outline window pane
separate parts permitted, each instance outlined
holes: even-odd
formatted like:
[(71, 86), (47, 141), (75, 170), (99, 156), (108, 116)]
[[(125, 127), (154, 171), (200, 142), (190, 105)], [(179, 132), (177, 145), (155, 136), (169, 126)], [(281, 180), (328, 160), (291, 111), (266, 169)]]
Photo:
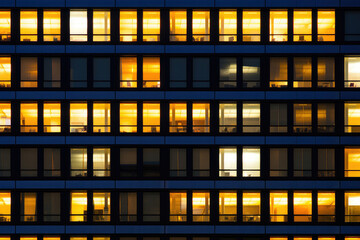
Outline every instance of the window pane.
[(237, 104), (235, 103), (220, 103), (219, 106), (219, 132), (224, 133), (236, 133), (237, 131)]
[(94, 10), (93, 13), (93, 41), (96, 42), (102, 41), (105, 42), (112, 40), (110, 35), (111, 31), (110, 25), (111, 19), (111, 14), (109, 10)]
[(292, 151), (294, 151), (293, 155), (294, 163), (293, 161), (294, 167), (294, 177), (311, 177), (312, 175), (312, 152), (311, 148), (296, 148)]
[(71, 149), (70, 149), (71, 169), (71, 176), (78, 177), (83, 177), (87, 176), (87, 149), (85, 148), (73, 148)]
[(344, 84), (345, 88), (356, 88), (360, 87), (360, 70), (359, 72), (360, 64), (360, 57), (356, 56), (352, 56), (350, 57), (345, 57), (344, 60), (345, 64), (344, 69), (345, 73), (344, 80), (345, 81)]
[(160, 176), (160, 149), (158, 148), (144, 148), (143, 151), (143, 176), (154, 177)]
[(36, 222), (37, 220), (37, 197), (36, 193), (21, 193), (20, 196), (20, 201), (21, 221), (23, 222)]
[(256, 88), (260, 87), (260, 58), (256, 57), (244, 57), (243, 60), (243, 65), (242, 69), (243, 75), (243, 87), (246, 88)]
[(210, 104), (208, 103), (193, 103), (193, 111), (192, 115), (193, 121), (193, 132), (202, 133), (206, 133), (210, 132)]
[(280, 88), (287, 87), (288, 85), (288, 61), (286, 57), (271, 57), (270, 60), (270, 87), (273, 88), (275, 87)]
[(137, 86), (137, 57), (120, 57), (120, 87), (123, 88), (136, 88)]
[(243, 132), (245, 133), (256, 132), (260, 132), (260, 104), (258, 103), (243, 103)]
[(43, 34), (44, 34), (43, 38), (44, 42), (59, 42), (61, 39), (61, 13), (59, 10), (53, 11), (49, 11), (47, 10), (43, 12)]
[(192, 25), (193, 37), (193, 41), (210, 41), (210, 11), (206, 10), (201, 10), (203, 11), (197, 10), (193, 10), (192, 17)]
[(21, 148), (20, 151), (20, 169), (21, 169), (20, 173), (21, 177), (34, 177), (38, 176), (38, 149), (36, 148)]
[(237, 195), (236, 191), (220, 191), (219, 194), (219, 221), (222, 222), (236, 222), (237, 220)]
[(170, 10), (170, 41), (186, 41), (187, 39), (187, 14), (186, 10), (179, 10), (181, 11), (175, 10)]
[(82, 191), (76, 192), (72, 191), (74, 192), (70, 192), (71, 203), (70, 212), (70, 221), (73, 222), (86, 222), (87, 220), (87, 193), (86, 191)]
[(159, 133), (160, 131), (160, 103), (143, 103), (143, 132), (154, 133)]
[(245, 177), (260, 177), (260, 148), (258, 147), (243, 147), (242, 160), (243, 173), (242, 176)]
[(110, 103), (94, 103), (93, 106), (93, 132), (96, 133), (110, 133), (111, 131), (111, 114)]
[(45, 57), (44, 60), (44, 87), (47, 88), (59, 88), (61, 84), (61, 58), (59, 57)]
[(270, 20), (269, 18), (270, 26), (270, 41), (273, 42), (279, 42), (288, 41), (288, 13), (287, 11), (275, 10), (270, 10)]
[(219, 176), (222, 177), (236, 177), (237, 175), (237, 148), (235, 147), (220, 147), (219, 150)]
[(133, 133), (137, 132), (137, 103), (120, 103), (120, 132)]
[(183, 222), (187, 221), (187, 193), (185, 192), (170, 192), (169, 196), (170, 200), (170, 222)]
[(87, 34), (88, 25), (87, 14), (87, 10), (70, 10), (70, 41), (79, 42), (89, 41), (88, 40)]
[(294, 26), (293, 24), (294, 32), (294, 42), (299, 42), (312, 41), (312, 11), (310, 10), (294, 10)]
[(349, 11), (345, 11), (345, 29), (344, 27), (345, 35), (345, 41), (359, 41), (360, 39), (360, 26), (357, 24), (353, 24), (360, 21), (360, 13), (359, 11), (347, 10)]
[(95, 57), (97, 58), (93, 58), (93, 77), (94, 83), (93, 83), (95, 88), (109, 88), (110, 86), (110, 58), (101, 58)]
[(293, 195), (294, 201), (294, 222), (311, 222), (312, 220), (312, 193), (310, 192), (294, 191), (294, 197)]
[(288, 175), (288, 153), (287, 148), (270, 148), (270, 177), (287, 177)]
[(111, 168), (110, 167), (110, 148), (94, 148), (93, 151), (93, 176), (100, 177), (109, 177), (110, 175)]
[(73, 133), (86, 133), (87, 131), (87, 114), (88, 116), (87, 109), (87, 103), (70, 103), (70, 132)]
[(120, 151), (120, 176), (125, 177), (132, 177), (137, 176), (137, 149), (135, 148), (121, 148)]
[(193, 222), (209, 222), (210, 220), (210, 195), (209, 191), (201, 192), (194, 191), (192, 195), (192, 204), (193, 210), (192, 208), (193, 218)]
[(260, 222), (261, 216), (261, 201), (260, 192), (252, 192), (244, 191), (242, 200), (243, 206), (243, 222)]
[(44, 113), (43, 114), (44, 128), (44, 132), (49, 133), (61, 132), (61, 104), (56, 102), (52, 103), (44, 103), (43, 108)]
[(196, 177), (205, 177), (210, 175), (210, 149), (193, 148), (193, 176)]
[(37, 34), (38, 28), (37, 30), (38, 25), (37, 18), (37, 11), (35, 10), (21, 10), (20, 13), (20, 41), (27, 42), (36, 42), (38, 38), (37, 39)]
[(38, 108), (37, 103), (21, 103), (20, 106), (20, 120), (21, 132), (37, 132), (38, 130)]
[(360, 132), (360, 103), (353, 102), (351, 103), (345, 103), (344, 124), (344, 129), (346, 133), (355, 133)]
[(119, 202), (120, 206), (119, 210), (120, 220), (122, 222), (132, 222), (137, 221), (137, 193), (135, 192), (120, 192), (119, 197)]
[(333, 10), (318, 10), (318, 22), (317, 20), (318, 28), (318, 41), (335, 41), (335, 11)]
[(111, 214), (110, 216), (111, 211), (111, 207), (110, 198), (111, 200), (110, 192), (94, 192), (93, 195), (93, 221), (96, 222), (109, 222), (110, 220)]
[(0, 217), (2, 222), (10, 222), (11, 220), (11, 194), (10, 192), (2, 191), (0, 193)]
[(335, 149), (326, 148), (324, 149), (318, 149), (318, 176), (321, 177), (335, 177)]
[(256, 10), (243, 10), (243, 17), (242, 22), (243, 30), (243, 41), (246, 42), (260, 42), (261, 26), (261, 24), (260, 11)]
[(87, 87), (87, 58), (70, 58), (70, 87), (73, 88), (83, 88)]
[(193, 87), (196, 88), (208, 88), (210, 85), (210, 58), (196, 57), (194, 58), (193, 59)]
[[(44, 198), (43, 203), (43, 207), (44, 221), (47, 222), (58, 222), (60, 221), (61, 211), (61, 197), (59, 192), (44, 192), (43, 195)], [(50, 239), (48, 240), (52, 240), (54, 239)], [(44, 239), (42, 240), (45, 240), (45, 236)]]
[(294, 130), (295, 133), (311, 133), (312, 131), (312, 105), (310, 104), (294, 104)]
[(273, 103), (275, 104), (270, 104), (270, 132), (287, 132), (287, 104), (279, 104)]
[(156, 222), (160, 221), (160, 193), (158, 192), (144, 192), (143, 195), (143, 221), (146, 222)]
[(222, 42), (236, 42), (237, 40), (237, 11), (235, 10), (220, 10), (219, 13), (219, 41)]
[(170, 57), (169, 61), (170, 65), (169, 67), (170, 75), (170, 88), (185, 88), (187, 85), (187, 61), (185, 57)]
[(146, 88), (160, 88), (160, 57), (143, 57), (143, 87)]
[(316, 60), (318, 60), (317, 68), (318, 74), (317, 72), (318, 78), (318, 87), (330, 88), (334, 88), (335, 86), (335, 59), (332, 57), (320, 57)]
[[(11, 86), (11, 57), (0, 57), (0, 88), (10, 88)], [(0, 42), (1, 40), (1, 31), (0, 33)], [(0, 30), (1, 28), (1, 22), (0, 23)], [(1, 10), (0, 12), (0, 17), (1, 15)], [(1, 18), (0, 20), (1, 21)]]
[(150, 11), (143, 11), (143, 41), (153, 42), (160, 41), (160, 11), (158, 10), (152, 10)]
[(38, 79), (38, 61), (37, 57), (21, 57), (21, 82), (20, 87), (25, 88), (36, 88), (38, 85), (37, 81)]
[[(8, 148), (0, 148), (0, 177), (10, 177), (11, 175), (11, 150)], [(0, 217), (1, 219), (1, 215)]]
[(344, 149), (345, 159), (344, 166), (345, 170), (344, 173), (345, 177), (360, 177), (360, 148), (353, 148), (347, 147)]
[(0, 132), (11, 132), (11, 103), (4, 102), (0, 102)]
[(327, 133), (336, 131), (335, 130), (335, 104), (331, 103), (326, 103), (320, 104), (319, 102), (318, 107), (318, 115), (317, 113), (318, 121), (318, 132), (327, 132)]
[(60, 152), (60, 148), (44, 148), (44, 176), (47, 177), (57, 177), (61, 175)]
[(120, 42), (128, 42), (137, 41), (137, 11), (120, 10)]
[(359, 205), (360, 192), (345, 192), (345, 222), (360, 222), (360, 203)]
[(220, 57), (219, 60), (220, 73), (219, 80), (220, 81), (219, 86), (221, 88), (235, 88), (237, 85), (237, 62), (236, 58), (230, 57)]
[(335, 222), (335, 192), (320, 192), (319, 190), (317, 199), (318, 207), (318, 222)]
[(171, 148), (170, 151), (170, 176), (175, 177), (182, 177), (187, 175), (186, 170), (186, 149), (184, 148)]
[(296, 88), (310, 88), (312, 85), (311, 81), (312, 77), (312, 62), (311, 57), (294, 57), (294, 83), (293, 87)]
[(170, 103), (169, 108), (169, 124), (170, 128), (169, 132), (187, 132), (187, 104), (185, 103)]
[(11, 41), (11, 11), (0, 11), (0, 41)]
[(288, 220), (288, 195), (287, 191), (270, 191), (270, 221), (273, 222), (287, 222)]

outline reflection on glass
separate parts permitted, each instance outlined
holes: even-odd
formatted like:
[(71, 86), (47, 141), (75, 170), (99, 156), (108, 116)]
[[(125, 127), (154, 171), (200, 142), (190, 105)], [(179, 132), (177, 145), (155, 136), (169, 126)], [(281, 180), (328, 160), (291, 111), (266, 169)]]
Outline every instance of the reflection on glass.
[(245, 177), (260, 177), (260, 147), (243, 147), (242, 160), (242, 165), (243, 171), (242, 176)]
[(319, 191), (318, 194), (317, 198), (318, 210), (318, 222), (335, 222), (335, 192), (331, 191), (332, 192), (323, 191)]

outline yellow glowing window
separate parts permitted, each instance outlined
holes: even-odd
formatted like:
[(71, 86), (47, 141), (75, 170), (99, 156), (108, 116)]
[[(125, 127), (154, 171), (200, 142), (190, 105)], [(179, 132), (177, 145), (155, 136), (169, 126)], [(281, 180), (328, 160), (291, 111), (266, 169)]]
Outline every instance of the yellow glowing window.
[(71, 176), (78, 177), (82, 177), (87, 176), (87, 148), (71, 148), (70, 151), (70, 158)]
[(237, 104), (235, 103), (220, 103), (219, 106), (219, 132), (226, 133), (235, 133), (237, 129)]
[(137, 132), (137, 103), (120, 103), (120, 132), (127, 133), (133, 133)]
[(187, 221), (187, 193), (185, 192), (170, 192), (169, 199), (170, 197), (170, 221), (173, 222), (182, 222)]
[(345, 192), (345, 222), (360, 222), (360, 192)]
[(281, 42), (288, 41), (288, 13), (287, 11), (279, 10), (270, 10), (270, 20), (269, 18), (270, 26), (270, 42)]
[(20, 120), (21, 132), (37, 132), (38, 130), (38, 107), (37, 103), (21, 103), (20, 106)]
[(243, 207), (243, 222), (260, 222), (261, 216), (261, 197), (260, 192), (245, 192), (244, 190), (242, 199)]
[(87, 107), (87, 103), (70, 103), (70, 132), (73, 133), (86, 133), (87, 131), (87, 122), (88, 116)]
[(192, 204), (193, 210), (192, 208), (193, 218), (193, 222), (206, 222), (210, 221), (210, 193), (207, 191), (204, 192), (200, 192), (194, 191), (192, 195)]
[(61, 12), (58, 10), (52, 11), (54, 10), (47, 10), (43, 12), (43, 35), (44, 33), (43, 39), (44, 41), (57, 42), (61, 40)]
[(11, 130), (11, 103), (9, 102), (0, 102), (0, 132), (10, 132)]
[(37, 221), (37, 197), (36, 193), (22, 193), (20, 194), (21, 210), (21, 221), (28, 222), (33, 222)]
[(318, 208), (318, 222), (335, 222), (335, 192), (320, 192), (319, 190), (317, 198)]
[(220, 191), (219, 194), (219, 221), (222, 222), (236, 222), (237, 220), (237, 192), (235, 191)]
[(318, 37), (318, 41), (335, 41), (335, 11), (333, 10), (318, 10), (318, 17), (317, 21), (318, 27), (318, 33), (317, 31)]
[(60, 236), (45, 236), (44, 235), (43, 240), (61, 240)]
[[(348, 240), (360, 240), (360, 237), (351, 237), (347, 236), (343, 239)], [(335, 240), (335, 238), (334, 238), (330, 240)]]
[(295, 133), (310, 133), (312, 130), (312, 104), (294, 104), (294, 114), (293, 112), (294, 118), (294, 124), (293, 129)]
[(201, 41), (199, 42), (206, 41), (210, 41), (210, 11), (206, 10), (194, 10), (192, 14), (192, 27), (193, 41)]
[(121, 10), (120, 13), (120, 42), (128, 42), (137, 41), (137, 12), (135, 11)]
[(242, 22), (243, 30), (242, 28), (243, 40), (245, 42), (258, 42), (260, 41), (261, 27), (261, 15), (259, 10), (244, 10), (243, 13)]
[(137, 57), (120, 57), (120, 87), (123, 88), (136, 88), (137, 86)]
[(360, 103), (352, 102), (354, 103), (345, 103), (345, 106), (344, 111), (345, 109), (344, 118), (344, 129), (346, 133), (356, 133), (360, 132)]
[(146, 88), (160, 88), (160, 57), (143, 57), (143, 87)]
[(301, 237), (294, 237), (293, 240), (311, 240), (314, 238), (310, 237), (303, 236)]
[(311, 81), (312, 79), (312, 61), (311, 57), (294, 57), (294, 82), (293, 87), (296, 88), (310, 88), (312, 85)]
[(144, 103), (143, 106), (143, 132), (153, 133), (157, 133), (160, 132), (160, 103)]
[(187, 39), (187, 11), (185, 10), (170, 10), (170, 41), (186, 41)]
[(87, 220), (87, 196), (87, 192), (83, 191), (79, 191), (81, 192), (71, 192), (70, 195), (71, 202), (70, 211), (70, 221), (75, 222), (83, 222)]
[(187, 104), (185, 103), (171, 103), (169, 107), (169, 120), (170, 132), (187, 132)]
[(312, 193), (310, 192), (304, 192), (296, 191), (295, 190), (293, 199), (294, 205), (294, 222), (311, 222), (312, 220)]
[(94, 148), (93, 151), (93, 176), (100, 177), (109, 177), (110, 175), (110, 165), (110, 148)]
[(192, 107), (193, 107), (192, 111), (193, 125), (193, 132), (202, 133), (206, 133), (210, 132), (210, 104), (208, 103), (193, 103)]
[(21, 57), (21, 63), (20, 61), (21, 66), (20, 71), (21, 69), (21, 82), (20, 86), (23, 88), (30, 88), (37, 87), (38, 85), (37, 81), (38, 77), (38, 61), (37, 57)]
[(44, 122), (44, 132), (54, 133), (57, 132), (61, 132), (61, 104), (59, 103), (44, 103), (43, 109), (44, 113), (43, 112)]
[(0, 11), (0, 41), (11, 41), (11, 11)]
[(312, 41), (312, 11), (310, 10), (294, 10), (294, 20), (293, 25), (294, 39), (293, 37), (294, 42), (301, 42)]
[(236, 42), (237, 40), (237, 11), (235, 10), (220, 10), (219, 13), (219, 41), (222, 42)]
[(10, 88), (11, 86), (11, 57), (0, 57), (0, 88)]
[(110, 192), (94, 192), (93, 195), (93, 221), (96, 222), (109, 222), (111, 217), (111, 215)]
[(88, 40), (87, 31), (88, 25), (87, 14), (87, 10), (70, 10), (70, 41), (79, 42), (89, 41)]
[(94, 42), (103, 41), (103, 42), (112, 40), (110, 35), (111, 31), (110, 25), (111, 23), (111, 14), (109, 10), (94, 10), (93, 13), (93, 40)]
[[(318, 86), (319, 87), (330, 88), (334, 88), (335, 86), (335, 58), (333, 57), (319, 57), (317, 63)], [(345, 84), (344, 82), (345, 87), (347, 87), (351, 86), (347, 80), (346, 75), (347, 66), (346, 63), (347, 58), (345, 56), (345, 80), (344, 78)], [(353, 82), (352, 86), (356, 86)]]
[(35, 10), (21, 10), (20, 13), (20, 41), (29, 42), (36, 42), (38, 38), (37, 39), (38, 28), (37, 15), (37, 11)]
[(344, 161), (345, 167), (344, 166), (345, 173), (345, 177), (360, 177), (360, 149), (358, 148), (345, 148), (345, 163)]
[(270, 194), (270, 221), (273, 222), (287, 222), (288, 220), (288, 195), (287, 191), (280, 192), (271, 191)]
[(143, 41), (152, 42), (160, 41), (160, 11), (158, 10), (152, 10), (150, 11), (143, 11)]
[(87, 237), (78, 236), (76, 237), (70, 237), (70, 240), (88, 240)]
[(96, 133), (109, 133), (111, 130), (111, 114), (110, 103), (94, 103), (93, 106), (93, 132)]
[(283, 88), (288, 86), (288, 59), (285, 57), (271, 57), (270, 60), (270, 87), (273, 88)]
[(270, 237), (270, 240), (288, 240), (288, 237)]
[(260, 132), (260, 113), (261, 115), (260, 108), (260, 104), (258, 103), (243, 103), (243, 108), (242, 112), (243, 120), (243, 132)]
[[(318, 237), (318, 240), (335, 240), (335, 237), (329, 237), (331, 236), (327, 237), (328, 236), (324, 237)], [(345, 238), (346, 240), (348, 239), (346, 238)], [(355, 239), (354, 238), (354, 240), (355, 240)]]
[(20, 240), (37, 240), (38, 239), (37, 236), (20, 236)]
[(0, 218), (1, 218), (3, 222), (10, 222), (11, 220), (11, 193), (9, 192), (0, 192)]

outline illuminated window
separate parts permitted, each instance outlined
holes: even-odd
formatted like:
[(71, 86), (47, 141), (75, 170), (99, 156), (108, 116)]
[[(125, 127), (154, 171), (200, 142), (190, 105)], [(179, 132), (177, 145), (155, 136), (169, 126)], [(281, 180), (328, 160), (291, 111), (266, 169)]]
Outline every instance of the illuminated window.
[(258, 103), (243, 103), (242, 118), (243, 116), (243, 132), (246, 133), (253, 133), (260, 132), (260, 104)]
[(59, 57), (45, 57), (44, 60), (44, 87), (47, 88), (59, 88), (61, 85), (61, 58)]
[(235, 147), (223, 147), (219, 148), (219, 176), (222, 177), (236, 177), (237, 175), (237, 148)]
[(11, 41), (11, 11), (0, 11), (0, 41)]
[[(11, 86), (11, 65), (11, 57), (0, 57), (0, 88), (10, 88)], [(1, 11), (0, 14), (1, 16)], [(1, 26), (1, 22), (0, 23)], [(1, 34), (0, 36), (1, 38)], [(1, 21), (1, 18), (0, 20)]]
[(20, 236), (20, 240), (37, 240), (38, 239), (37, 236)]
[(294, 177), (311, 177), (312, 173), (312, 152), (311, 148), (295, 148), (293, 151), (293, 156), (294, 174), (293, 172)]
[(170, 174), (168, 174), (172, 177), (182, 177), (187, 175), (186, 168), (187, 163), (186, 162), (187, 158), (186, 154), (187, 154), (186, 148), (170, 148), (170, 171), (169, 169)]
[(111, 213), (110, 193), (111, 192), (94, 192), (93, 195), (93, 221), (96, 222), (109, 222), (111, 217), (110, 213)]
[(43, 38), (44, 42), (59, 42), (61, 39), (61, 12), (58, 10), (44, 10), (43, 15), (43, 34), (44, 34)]
[(120, 57), (120, 87), (123, 88), (136, 88), (137, 86), (137, 57)]
[(127, 133), (136, 133), (137, 131), (137, 103), (120, 103), (120, 132)]
[(170, 103), (169, 108), (169, 132), (187, 132), (187, 104), (185, 103)]
[[(343, 239), (347, 240), (359, 240), (360, 238), (359, 237), (355, 237), (345, 236), (346, 237)], [(329, 240), (335, 240), (335, 238), (331, 239)]]
[(36, 148), (21, 148), (20, 151), (20, 176), (23, 177), (34, 177), (38, 176), (38, 149)]
[(243, 213), (243, 222), (260, 222), (261, 216), (261, 201), (260, 192), (244, 191), (242, 195)]
[(38, 31), (37, 12), (36, 10), (21, 10), (20, 13), (20, 41), (27, 42), (35, 42), (38, 40), (37, 35)]
[(344, 149), (345, 159), (345, 163), (344, 161), (345, 166), (344, 167), (345, 173), (345, 177), (360, 177), (360, 149), (358, 148), (353, 148), (347, 147)]
[[(9, 148), (0, 148), (0, 177), (10, 177), (11, 175), (11, 149)], [(0, 214), (0, 218), (1, 220), (1, 216)], [(1, 208), (0, 211), (1, 213)], [(1, 196), (1, 192), (0, 194)]]
[(11, 103), (9, 102), (0, 102), (0, 132), (11, 132)]
[(88, 238), (87, 237), (79, 236), (73, 237), (75, 236), (70, 236), (70, 240), (88, 240)]
[(110, 148), (94, 148), (93, 151), (93, 176), (100, 177), (109, 177), (110, 175)]
[(193, 222), (209, 222), (210, 220), (210, 194), (207, 190), (203, 192), (193, 191), (192, 196), (192, 206)]
[(294, 83), (293, 87), (296, 88), (310, 88), (312, 85), (311, 81), (312, 79), (312, 61), (311, 57), (294, 57)]
[(93, 13), (93, 41), (96, 42), (106, 42), (111, 40), (111, 35), (110, 37), (111, 30), (110, 25), (111, 19), (111, 15), (109, 10), (94, 10)]
[(146, 88), (160, 88), (160, 57), (143, 57), (143, 87)]
[(87, 192), (85, 191), (71, 191), (70, 194), (71, 203), (70, 210), (70, 221), (73, 222), (86, 222), (87, 220)]
[(272, 88), (276, 87), (277, 88), (283, 88), (288, 86), (288, 59), (285, 57), (271, 57), (270, 60), (270, 87)]
[(318, 27), (317, 35), (318, 33), (318, 38), (317, 38), (319, 42), (326, 41), (335, 41), (335, 11), (333, 10), (318, 10), (318, 14), (317, 25), (318, 23), (317, 29)]
[(293, 240), (311, 240), (314, 239), (310, 236), (311, 237), (304, 236), (300, 236), (302, 237), (294, 237)]
[(286, 133), (288, 131), (287, 126), (287, 104), (270, 103), (270, 132), (275, 133), (275, 132), (280, 133), (284, 132)]
[(237, 220), (237, 192), (235, 191), (220, 191), (219, 194), (219, 221), (222, 222), (236, 222)]
[(145, 11), (144, 9), (143, 14), (143, 41), (150, 42), (155, 42), (160, 41), (160, 12), (159, 10), (155, 10)]
[(137, 11), (133, 10), (121, 10), (120, 13), (120, 42), (128, 42), (137, 41)]
[(344, 78), (344, 86), (347, 88), (359, 88), (360, 86), (360, 57), (356, 56), (352, 56), (350, 57), (345, 57), (344, 60), (345, 65), (344, 68), (345, 75)]
[[(317, 67), (318, 87), (325, 88), (334, 88), (335, 86), (335, 58), (331, 57), (320, 57), (316, 60), (318, 60)], [(346, 57), (345, 60), (347, 59)], [(346, 87), (346, 82), (345, 85)]]
[(61, 132), (61, 104), (59, 103), (56, 102), (52, 103), (44, 103), (43, 108), (44, 128), (44, 132), (53, 133), (57, 132)]
[(193, 79), (193, 87), (196, 88), (209, 88), (210, 84), (210, 58), (206, 57), (194, 57), (193, 60), (193, 72), (192, 77), (193, 75), (192, 81)]
[(293, 37), (294, 42), (301, 42), (312, 41), (312, 11), (310, 10), (294, 10), (293, 16), (294, 20), (293, 26), (294, 38)]
[(21, 193), (20, 196), (20, 201), (21, 221), (26, 222), (33, 222), (37, 221), (37, 197), (36, 193), (32, 193), (28, 192), (26, 193)]
[(288, 237), (270, 237), (270, 240), (288, 240)]
[(87, 10), (70, 10), (70, 41), (73, 42), (83, 42), (88, 41), (88, 35), (87, 37), (88, 31), (88, 30)]
[(210, 104), (208, 103), (193, 103), (192, 108), (193, 128), (193, 132), (201, 133), (205, 133), (210, 132)]
[(110, 103), (94, 103), (93, 106), (93, 132), (96, 133), (109, 133), (111, 130), (111, 114)]
[(308, 192), (294, 191), (293, 201), (294, 203), (294, 222), (311, 222), (312, 220), (312, 193)]
[(244, 57), (243, 60), (242, 73), (243, 87), (246, 88), (256, 88), (260, 87), (260, 58), (258, 57)]
[(38, 104), (36, 103), (21, 103), (20, 106), (20, 120), (21, 132), (37, 132), (38, 130)]
[(293, 131), (296, 133), (311, 133), (312, 131), (312, 104), (294, 104), (294, 114), (293, 112), (294, 122)]
[(160, 132), (160, 103), (143, 103), (143, 132), (153, 133), (157, 133)]
[(20, 58), (21, 62), (20, 64), (21, 66), (21, 82), (20, 87), (25, 88), (36, 88), (38, 85), (37, 81), (38, 79), (38, 61), (37, 57), (22, 57)]
[(200, 177), (206, 177), (210, 176), (210, 149), (206, 148), (194, 148), (193, 151), (193, 176)]
[(86, 133), (87, 131), (88, 114), (87, 109), (87, 103), (70, 103), (70, 132), (73, 133)]
[(44, 148), (44, 156), (43, 154), (44, 162), (44, 176), (47, 177), (56, 177), (61, 176), (61, 160), (60, 148)]
[(187, 193), (185, 192), (170, 192), (169, 199), (170, 197), (170, 222), (183, 222), (187, 221)]
[(344, 127), (345, 133), (355, 133), (360, 132), (360, 103), (354, 102), (348, 102), (343, 105), (345, 105), (344, 122)]
[(108, 88), (110, 87), (111, 71), (111, 61), (110, 57), (94, 57), (93, 60), (93, 84), (94, 88)]
[(335, 192), (327, 192), (319, 191), (317, 196), (318, 212), (318, 222), (335, 222)]
[(345, 222), (360, 222), (360, 192), (345, 192)]
[(43, 240), (61, 240), (60, 236), (43, 236)]
[(235, 88), (237, 85), (237, 59), (234, 57), (220, 57), (219, 60), (220, 75), (219, 78), (219, 87), (222, 88)]
[(83, 88), (87, 87), (87, 58), (85, 57), (71, 57), (70, 60), (70, 87), (73, 88)]
[(123, 222), (132, 222), (137, 221), (137, 193), (135, 192), (120, 192), (119, 195), (119, 213), (120, 221)]
[(281, 42), (288, 41), (288, 13), (287, 11), (279, 10), (270, 10), (270, 16), (269, 20), (270, 24), (270, 42)]
[(192, 27), (193, 41), (199, 42), (198, 41), (204, 42), (202, 41), (210, 41), (210, 11), (206, 10), (193, 10), (192, 15)]
[(185, 10), (170, 10), (170, 41), (186, 41), (187, 39), (187, 11)]
[(235, 103), (220, 103), (219, 106), (219, 132), (224, 133), (236, 133), (237, 131), (237, 104)]
[(243, 147), (242, 158), (242, 169), (243, 171), (242, 176), (245, 177), (260, 177), (260, 148), (258, 147)]
[(288, 175), (288, 152), (287, 148), (270, 148), (270, 177), (287, 177)]
[(85, 148), (72, 148), (70, 151), (71, 172), (71, 176), (78, 177), (82, 177), (87, 176), (87, 171), (88, 167), (87, 164), (87, 149)]
[(320, 103), (318, 104), (317, 115), (317, 123), (318, 127), (317, 128), (318, 132), (328, 133), (336, 131), (335, 130), (335, 104), (331, 103)]
[(0, 194), (0, 221), (3, 222), (10, 222), (11, 220), (11, 193), (9, 192), (1, 191)]
[(222, 42), (236, 42), (237, 40), (237, 11), (235, 10), (220, 10), (219, 13), (219, 41)]
[(123, 177), (134, 177), (138, 175), (137, 172), (137, 149), (135, 148), (120, 148), (120, 176)]
[(321, 177), (335, 177), (335, 149), (331, 148), (319, 148), (318, 151), (318, 176)]
[(261, 26), (261, 20), (260, 11), (256, 10), (243, 10), (242, 22), (243, 30), (242, 28), (243, 37), (243, 41), (246, 42), (260, 42)]
[(287, 222), (288, 220), (288, 195), (287, 191), (270, 191), (270, 221), (273, 222)]

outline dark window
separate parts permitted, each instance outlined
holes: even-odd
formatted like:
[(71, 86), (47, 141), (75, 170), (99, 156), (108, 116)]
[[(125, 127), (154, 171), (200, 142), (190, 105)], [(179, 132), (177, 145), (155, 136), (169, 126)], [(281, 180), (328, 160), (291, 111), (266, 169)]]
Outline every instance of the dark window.
[(320, 149), (322, 148), (318, 149), (318, 176), (321, 177), (335, 177), (335, 149), (329, 149), (331, 148), (324, 149)]
[(39, 85), (37, 83), (38, 77), (38, 58), (36, 57), (21, 57), (21, 85), (19, 85), (23, 88), (35, 88)]
[(201, 57), (197, 58), (193, 58), (193, 87), (196, 88), (208, 88), (210, 85), (210, 59), (208, 58)]
[(206, 177), (210, 175), (210, 151), (209, 149), (195, 148), (193, 150), (193, 176), (198, 177)]
[(287, 148), (271, 148), (270, 151), (270, 177), (285, 177), (289, 174), (287, 174), (288, 170), (288, 153)]
[(44, 176), (47, 177), (56, 177), (61, 175), (60, 159), (60, 149), (58, 148), (44, 148)]
[(170, 151), (170, 176), (179, 177), (186, 176), (186, 149), (184, 148), (171, 148)]
[(296, 88), (310, 88), (312, 85), (312, 81), (311, 83), (312, 77), (312, 61), (311, 57), (295, 57), (294, 60), (294, 80), (293, 87)]
[(132, 177), (137, 176), (137, 149), (135, 148), (121, 148), (120, 151), (120, 176), (125, 177)]
[(170, 58), (170, 88), (185, 88), (187, 85), (187, 68), (186, 66), (187, 62), (185, 57), (181, 58)]
[(318, 59), (317, 68), (318, 74), (317, 72), (318, 78), (318, 87), (323, 88), (334, 88), (335, 86), (335, 59), (332, 57), (319, 57)]
[(20, 169), (21, 167), (20, 175), (23, 177), (36, 177), (38, 173), (37, 174), (38, 165), (37, 161), (38, 157), (38, 152), (37, 154), (38, 149), (36, 148), (21, 148), (20, 152), (21, 156)]
[(43, 207), (44, 221), (47, 222), (58, 222), (60, 221), (61, 209), (61, 197), (59, 192), (45, 192), (43, 195), (44, 199), (43, 200)]
[(132, 222), (137, 221), (137, 193), (135, 192), (121, 192), (119, 195), (119, 203), (120, 221), (125, 222)]
[(144, 149), (143, 150), (143, 176), (152, 177), (160, 176), (160, 149), (156, 148), (146, 148)]
[(87, 58), (71, 58), (70, 61), (70, 87), (73, 88), (83, 88), (87, 87)]
[(93, 61), (94, 66), (93, 67), (93, 79), (94, 83), (93, 83), (95, 88), (109, 88), (110, 86), (110, 58), (94, 58)]
[(11, 153), (10, 149), (5, 148), (1, 148), (0, 151), (0, 177), (7, 177), (11, 176)]
[(243, 65), (242, 69), (243, 73), (243, 87), (246, 88), (256, 88), (260, 87), (260, 58), (256, 57), (246, 57), (244, 58), (243, 59)]
[(312, 169), (311, 165), (312, 163), (312, 159), (311, 148), (295, 148), (294, 150), (294, 154), (293, 158), (294, 162), (293, 161), (294, 167), (294, 177), (311, 177)]
[(156, 221), (160, 221), (160, 193), (158, 192), (144, 192), (143, 195), (143, 221), (147, 222), (148, 221), (154, 222)]
[(219, 87), (222, 88), (233, 88), (237, 87), (237, 62), (236, 58), (232, 57), (225, 57), (219, 59), (220, 74), (219, 79)]
[(270, 132), (287, 132), (287, 104), (270, 104)]
[(336, 131), (335, 130), (335, 105), (332, 103), (321, 103), (323, 104), (318, 104), (318, 132), (323, 132), (321, 133), (327, 132), (327, 133)]
[(345, 14), (345, 41), (360, 41), (360, 25), (358, 24), (360, 21), (360, 11), (346, 11)]
[(47, 88), (59, 88), (61, 84), (61, 61), (60, 57), (45, 57), (44, 60), (44, 87)]
[(285, 57), (271, 57), (270, 60), (270, 83), (269, 83), (271, 88), (286, 88), (288, 85), (288, 59)]

